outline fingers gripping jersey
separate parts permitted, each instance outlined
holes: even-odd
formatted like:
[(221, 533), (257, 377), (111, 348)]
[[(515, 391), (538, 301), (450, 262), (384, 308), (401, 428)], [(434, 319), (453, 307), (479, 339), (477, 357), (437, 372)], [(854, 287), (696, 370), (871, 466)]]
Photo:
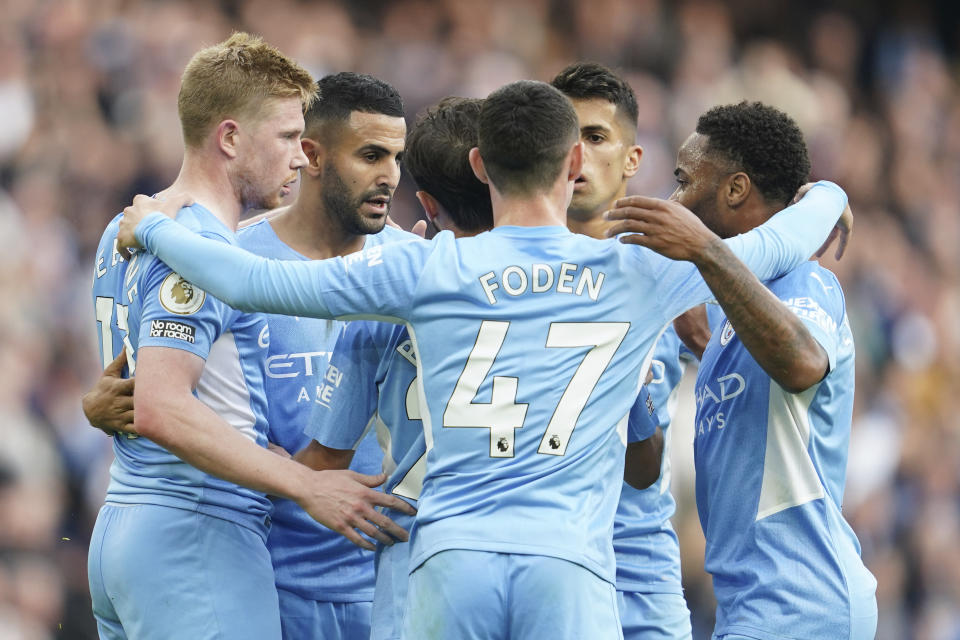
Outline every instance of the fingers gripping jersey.
[[(712, 296), (691, 263), (676, 262), (637, 247), (576, 236), (563, 227), (500, 227), (475, 237), (456, 240), (443, 232), (432, 242), (394, 244), (341, 259), (311, 263), (271, 261), (202, 241), (154, 213), (137, 229), (140, 240), (190, 277), (240, 307), (319, 317), (369, 317), (407, 322), (416, 351), (428, 457), (415, 531), (411, 567), (441, 550), (461, 548), (554, 556), (581, 564), (608, 581), (614, 582), (613, 518), (622, 483), (626, 422), (649, 362), (655, 339), (674, 316)], [(726, 242), (764, 278), (800, 263), (819, 246), (846, 202), (838, 188), (821, 184), (798, 205), (771, 219), (765, 226)]]
[(697, 410), (694, 443), (698, 511), (706, 538), (706, 568), (713, 576), (718, 603), (716, 634), (743, 634), (759, 638), (851, 638), (853, 620), (861, 619), (872, 601), (876, 583), (860, 559), (858, 542), (841, 511), (854, 389), (854, 347), (839, 284), (833, 274), (810, 261), (767, 285), (800, 319), (829, 356), (830, 371), (822, 381), (800, 394), (787, 393), (769, 378), (743, 346), (729, 322), (724, 320), (713, 334), (702, 359), (696, 383)]
[[(98, 249), (94, 276), (93, 295), (104, 363), (111, 361), (121, 347), (128, 350), (128, 368), (133, 374), (139, 349), (148, 345), (186, 350), (205, 359), (205, 365), (194, 395), (239, 431), (262, 446), (266, 445), (266, 401), (263, 392), (263, 357), (269, 339), (263, 314), (238, 312), (184, 279), (150, 253), (137, 252), (129, 263), (124, 263), (114, 248), (119, 215), (106, 229)], [(114, 438), (115, 457), (106, 501), (127, 504), (145, 503), (177, 507), (228, 519), (261, 531), (271, 505), (262, 494), (201, 472), (146, 438)], [(234, 235), (205, 208), (195, 205), (180, 211), (179, 222), (217, 243), (227, 245), (235, 243)]]

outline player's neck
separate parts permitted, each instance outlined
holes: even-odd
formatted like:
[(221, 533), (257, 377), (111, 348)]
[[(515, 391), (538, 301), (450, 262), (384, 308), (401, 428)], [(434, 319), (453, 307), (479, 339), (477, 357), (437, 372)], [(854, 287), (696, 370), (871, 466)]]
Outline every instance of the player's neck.
[(606, 239), (606, 230), (615, 224), (615, 222), (604, 219), (602, 214), (608, 209), (601, 209), (587, 216), (580, 216), (572, 214), (568, 210), (567, 221), (567, 226), (571, 232), (599, 239)]
[(532, 194), (514, 195), (503, 195), (492, 186), (490, 191), (493, 214), (494, 226), (564, 226), (566, 222), (566, 211), (572, 190), (555, 185), (552, 189)]
[(236, 230), (243, 208), (240, 200), (222, 167), (208, 161), (200, 154), (187, 152), (179, 174), (169, 190), (188, 194), (196, 202), (208, 210), (231, 230)]
[(366, 236), (349, 232), (332, 216), (328, 215), (323, 205), (322, 199), (310, 189), (304, 189), (303, 184), (297, 198), (288, 209), (271, 219), (270, 223), (280, 240), (299, 253), (312, 259), (324, 259), (344, 255), (362, 250)]

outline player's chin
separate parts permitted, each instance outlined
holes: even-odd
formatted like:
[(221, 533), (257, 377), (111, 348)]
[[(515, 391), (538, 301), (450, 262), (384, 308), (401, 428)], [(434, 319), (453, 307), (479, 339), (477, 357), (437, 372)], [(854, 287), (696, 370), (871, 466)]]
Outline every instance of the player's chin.
[(383, 214), (384, 215), (369, 216), (365, 216), (363, 225), (367, 234), (376, 234), (382, 231), (386, 225), (387, 215)]

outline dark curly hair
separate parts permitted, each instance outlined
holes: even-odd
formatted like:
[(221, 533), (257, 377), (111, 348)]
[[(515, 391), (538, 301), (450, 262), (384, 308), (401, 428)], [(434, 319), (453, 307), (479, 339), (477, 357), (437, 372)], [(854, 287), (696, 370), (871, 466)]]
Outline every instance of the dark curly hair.
[(795, 121), (782, 111), (761, 103), (744, 101), (738, 104), (717, 106), (704, 113), (698, 120), (696, 132), (707, 137), (707, 152), (716, 159), (733, 165), (732, 170), (743, 170), (768, 201), (788, 204), (799, 187), (807, 181), (811, 166), (807, 148), (803, 135)]

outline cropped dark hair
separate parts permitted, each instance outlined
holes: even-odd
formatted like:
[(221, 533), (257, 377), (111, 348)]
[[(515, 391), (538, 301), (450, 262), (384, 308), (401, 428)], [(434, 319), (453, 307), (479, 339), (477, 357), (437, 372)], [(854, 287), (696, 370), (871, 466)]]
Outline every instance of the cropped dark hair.
[(351, 113), (355, 111), (387, 115), (393, 117), (403, 117), (404, 109), (402, 100), (396, 89), (389, 84), (369, 75), (350, 72), (341, 72), (323, 77), (318, 81), (316, 98), (305, 114), (305, 131), (313, 131), (316, 126), (326, 122), (348, 120)]
[(507, 194), (529, 194), (546, 189), (557, 179), (566, 155), (578, 139), (579, 124), (572, 103), (559, 91), (547, 83), (525, 80), (511, 83), (491, 93), (484, 102), (480, 115), (478, 146), (489, 178), (500, 192)]
[(493, 226), (492, 209), (488, 187), (475, 176), (469, 162), (469, 150), (478, 145), (478, 124), (483, 100), (449, 97), (422, 113), (407, 135), (403, 165), (406, 172), (413, 178), (418, 188), (430, 194), (442, 205), (453, 221), (461, 230), (469, 232), (483, 231)]
[(638, 118), (638, 108), (635, 94), (631, 86), (621, 77), (605, 66), (594, 62), (577, 62), (566, 67), (553, 78), (551, 84), (570, 99), (603, 99), (615, 105), (618, 113), (624, 117), (635, 130)]
[(696, 132), (707, 137), (707, 153), (734, 166), (733, 170), (743, 170), (766, 199), (786, 205), (793, 197), (799, 187), (807, 181), (811, 166), (806, 144), (801, 131), (793, 119), (783, 112), (762, 103), (745, 101), (738, 104), (713, 107), (699, 118)]

